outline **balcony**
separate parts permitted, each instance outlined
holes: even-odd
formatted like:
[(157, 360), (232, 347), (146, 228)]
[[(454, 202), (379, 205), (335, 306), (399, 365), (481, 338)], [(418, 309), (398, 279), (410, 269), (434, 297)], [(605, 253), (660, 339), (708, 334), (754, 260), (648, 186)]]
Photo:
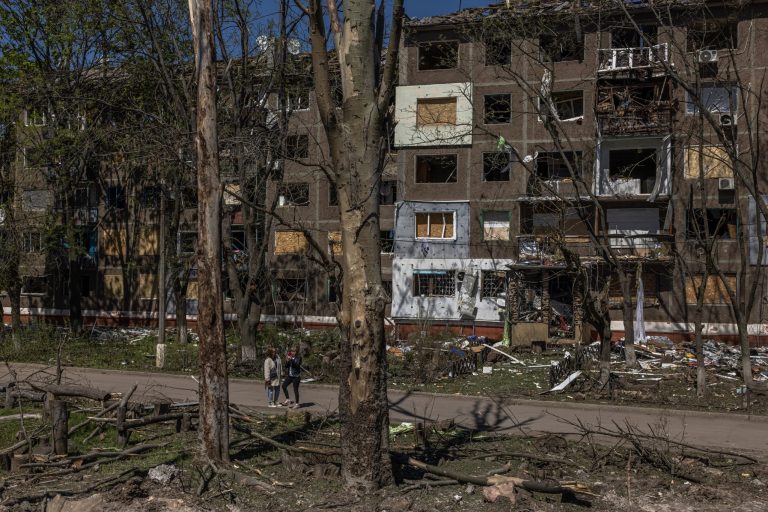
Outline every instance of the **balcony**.
[(599, 59), (598, 70), (599, 74), (631, 71), (649, 69), (660, 67), (665, 63), (669, 63), (669, 48), (667, 43), (663, 43), (647, 47), (619, 48), (598, 49), (598, 55)]
[[(564, 262), (561, 248), (563, 243), (567, 249), (582, 258), (594, 259), (601, 254), (588, 236), (577, 236), (567, 235), (560, 240), (550, 236), (542, 235), (522, 235), (517, 237), (518, 257), (518, 263), (532, 265), (555, 266)], [(668, 258), (674, 239), (673, 235), (649, 233), (633, 234), (612, 233), (605, 235), (608, 247), (613, 255), (619, 258), (661, 260)], [(604, 239), (599, 239), (602, 244)]]
[(646, 83), (630, 86), (599, 87), (597, 93), (596, 117), (603, 136), (641, 135), (667, 134), (671, 132), (673, 107), (670, 97), (668, 87), (662, 83)]

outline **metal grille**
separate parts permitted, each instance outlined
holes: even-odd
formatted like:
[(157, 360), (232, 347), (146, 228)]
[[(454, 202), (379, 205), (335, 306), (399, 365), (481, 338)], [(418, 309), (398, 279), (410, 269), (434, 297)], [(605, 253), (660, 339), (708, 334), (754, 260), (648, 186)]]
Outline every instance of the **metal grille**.
[(495, 298), (502, 297), (506, 290), (506, 274), (502, 271), (482, 271), (482, 279), (481, 298)]
[(429, 273), (425, 272), (421, 273), (417, 272), (414, 274), (415, 296), (454, 296), (456, 290), (455, 271), (430, 271)]

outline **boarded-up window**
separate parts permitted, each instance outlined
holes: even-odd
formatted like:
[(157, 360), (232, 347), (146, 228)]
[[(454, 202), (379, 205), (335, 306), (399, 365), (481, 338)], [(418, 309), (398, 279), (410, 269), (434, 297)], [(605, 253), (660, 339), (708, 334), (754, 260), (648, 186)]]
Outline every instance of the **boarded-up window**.
[(125, 257), (127, 252), (127, 244), (121, 231), (117, 229), (106, 229), (101, 232), (102, 239), (100, 245), (102, 249), (102, 253), (106, 256), (116, 257), (121, 256)]
[(329, 253), (334, 256), (339, 256), (343, 254), (342, 239), (341, 232), (337, 231), (333, 232), (328, 232), (328, 239)]
[(123, 294), (123, 280), (121, 275), (117, 274), (109, 274), (104, 276), (104, 292), (106, 297), (111, 298), (122, 298)]
[[(726, 305), (731, 303), (730, 298), (727, 292), (726, 284), (716, 275), (707, 275), (706, 287), (704, 295), (704, 304), (713, 305)], [(703, 275), (687, 277), (685, 291), (687, 304), (697, 304), (697, 296), (699, 289), (703, 283)], [(724, 276), (728, 287), (732, 290), (736, 290), (736, 277), (732, 275), (728, 276)]]
[[(658, 304), (659, 276), (655, 273), (649, 271), (642, 274), (644, 297), (644, 306), (654, 306)], [(609, 292), (609, 305), (616, 307), (620, 307), (623, 302), (623, 296), (620, 282), (617, 276), (613, 276), (611, 280), (611, 284)], [(635, 274), (630, 274), (626, 277), (630, 280), (630, 289), (631, 303), (634, 307), (637, 302), (637, 280)]]
[(457, 117), (457, 97), (447, 97), (445, 98), (425, 98), (417, 99), (417, 127), (421, 127), (445, 125), (456, 125)]
[(699, 179), (701, 170), (705, 179), (713, 178), (728, 177), (733, 177), (733, 170), (729, 159), (727, 153), (723, 147), (715, 146), (693, 146), (685, 148), (685, 179)]
[(138, 276), (138, 284), (136, 292), (137, 296), (141, 298), (153, 298), (157, 296), (157, 290), (156, 286), (157, 280), (157, 275), (150, 273), (140, 273)]
[(482, 216), (483, 240), (510, 240), (510, 211), (485, 211)]
[(292, 254), (305, 254), (308, 250), (309, 245), (304, 233), (297, 231), (279, 231), (275, 233), (275, 249), (274, 253), (277, 255)]
[(225, 205), (239, 205), (241, 202), (239, 198), (241, 195), (241, 188), (239, 184), (235, 183), (229, 183), (224, 185), (224, 192), (223, 196)]
[(157, 255), (159, 246), (159, 235), (158, 231), (150, 227), (142, 227), (139, 234), (138, 253), (140, 256)]
[(416, 238), (437, 239), (453, 239), (455, 235), (454, 224), (455, 212), (421, 212), (416, 214)]
[(187, 299), (196, 300), (198, 299), (198, 281), (192, 279), (188, 284), (187, 293), (186, 295)]

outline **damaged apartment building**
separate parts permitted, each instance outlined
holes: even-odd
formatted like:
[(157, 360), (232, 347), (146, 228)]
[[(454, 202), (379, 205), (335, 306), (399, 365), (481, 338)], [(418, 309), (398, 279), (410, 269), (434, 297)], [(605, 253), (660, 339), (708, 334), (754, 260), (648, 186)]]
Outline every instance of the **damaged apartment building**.
[[(691, 336), (698, 288), (706, 281), (703, 310), (705, 336), (728, 337), (737, 334), (726, 288), (742, 293), (737, 275), (758, 281), (757, 303), (766, 304), (765, 270), (760, 260), (765, 221), (754, 199), (768, 192), (765, 164), (747, 149), (764, 139), (759, 103), (766, 92), (754, 72), (767, 64), (768, 3), (696, 3), (607, 2), (514, 1), (408, 22), (397, 93), (395, 137), (403, 191), (396, 215), (392, 316), (401, 332), (436, 328), (487, 335), (522, 344), (545, 340), (580, 341), (591, 336), (584, 314), (584, 286), (601, 293), (609, 309), (614, 338), (625, 331), (623, 311), (640, 312), (645, 332), (678, 338)], [(760, 305), (749, 311), (749, 333), (756, 342), (768, 334), (768, 307)], [(711, 239), (712, 260), (723, 277), (706, 268), (703, 249)], [(734, 172), (734, 162), (754, 171), (753, 183)], [(627, 276), (623, 290), (617, 273)]]

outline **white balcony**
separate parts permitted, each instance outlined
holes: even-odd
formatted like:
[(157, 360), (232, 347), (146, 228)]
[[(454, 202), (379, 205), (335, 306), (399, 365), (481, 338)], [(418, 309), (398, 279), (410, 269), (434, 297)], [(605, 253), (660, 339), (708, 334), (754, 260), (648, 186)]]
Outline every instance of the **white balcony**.
[(599, 58), (598, 73), (603, 73), (627, 71), (653, 68), (669, 62), (669, 51), (668, 42), (646, 47), (598, 49)]

